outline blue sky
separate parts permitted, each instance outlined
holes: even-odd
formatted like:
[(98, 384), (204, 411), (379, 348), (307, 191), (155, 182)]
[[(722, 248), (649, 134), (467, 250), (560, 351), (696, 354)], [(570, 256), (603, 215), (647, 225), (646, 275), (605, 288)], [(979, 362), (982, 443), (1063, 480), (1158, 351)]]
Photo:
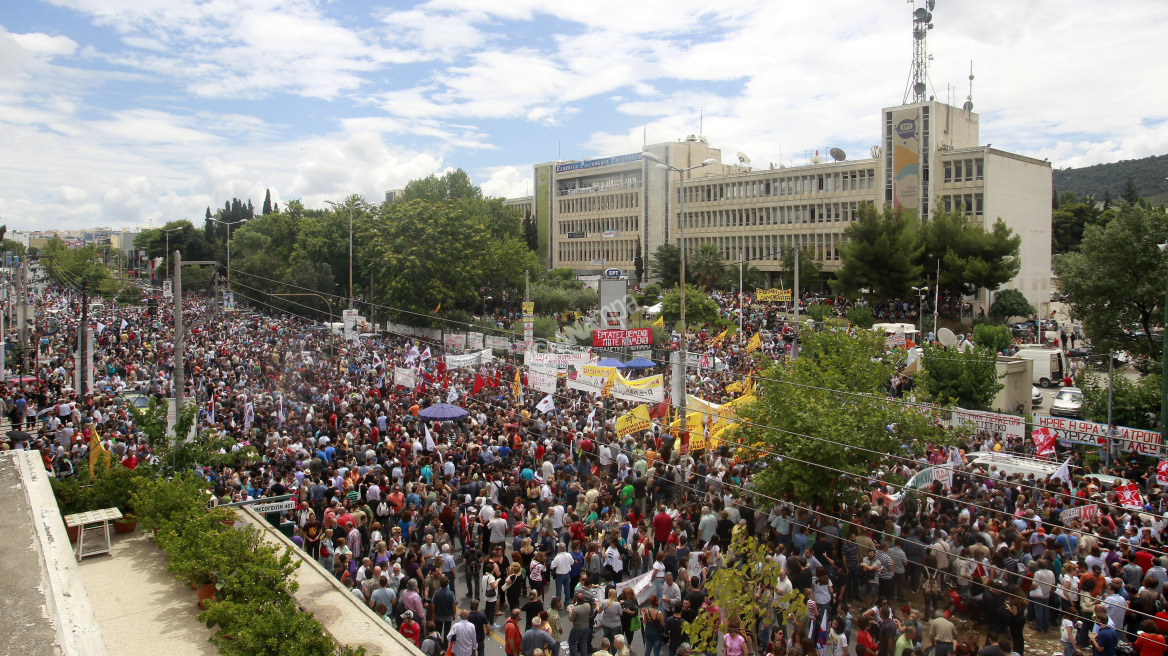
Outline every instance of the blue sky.
[[(6, 2), (0, 23), (0, 220), (13, 229), (140, 226), (190, 218), (235, 196), (260, 204), (267, 188), (278, 203), (297, 197), (313, 208), (355, 192), (372, 201), (412, 179), (461, 166), (492, 196), (517, 196), (529, 191), (532, 163), (636, 152), (642, 143), (676, 140), (701, 130), (728, 162), (742, 151), (758, 166), (805, 163), (810, 152), (836, 146), (859, 158), (878, 140), (879, 108), (901, 102), (911, 59), (910, 5), (898, 0), (827, 0), (801, 4), (772, 0), (719, 3), (672, 0), (553, 2), (534, 0), (436, 0), (418, 4), (337, 0), (26, 0)], [(1067, 167), (1168, 153), (1168, 64), (1158, 48), (1168, 27), (1168, 4), (1143, 0), (1106, 6), (1085, 0), (1017, 2), (939, 0), (930, 39), (932, 93), (960, 104), (967, 98), (969, 62), (974, 59), (973, 98), (984, 142)]]

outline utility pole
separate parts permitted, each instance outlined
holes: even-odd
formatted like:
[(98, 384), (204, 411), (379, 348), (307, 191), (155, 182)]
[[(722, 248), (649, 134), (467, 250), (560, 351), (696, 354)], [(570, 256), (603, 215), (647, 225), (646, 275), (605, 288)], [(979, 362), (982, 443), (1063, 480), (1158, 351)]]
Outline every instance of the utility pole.
[(1105, 463), (1107, 467), (1111, 467), (1111, 461), (1112, 441), (1115, 433), (1113, 419), (1113, 384), (1114, 362), (1114, 352), (1109, 349), (1108, 356), (1108, 403), (1106, 452)]
[(525, 290), (524, 301), (530, 301), (530, 297), (529, 288), (530, 284), (529, 279), (529, 271), (525, 269)]
[(798, 323), (800, 304), (800, 271), (799, 264), (801, 257), (802, 246), (797, 246), (795, 251), (794, 262), (794, 277), (792, 293), (792, 297), (794, 312), (794, 320), (796, 324)]
[(80, 392), (80, 398), (84, 399), (87, 393), (87, 385), (88, 373), (86, 365), (86, 346), (88, 335), (88, 277), (83, 277), (82, 284), (82, 305), (81, 322), (79, 328), (79, 365), (78, 388)]
[(26, 278), (27, 259), (23, 258), (21, 264), (18, 292), (19, 296), (18, 300), (19, 304), (17, 317), (19, 322), (20, 346), (20, 368), (19, 375), (23, 376), (26, 369), (26, 353), (28, 340), (27, 316), (28, 312), (27, 301)]
[(173, 373), (172, 381), (174, 388), (174, 394), (176, 410), (176, 422), (182, 411), (184, 386), (183, 354), (184, 330), (182, 312), (181, 253), (177, 250), (173, 252), (174, 262), (172, 298), (174, 308)]
[(744, 251), (740, 249), (740, 273), (738, 293), (739, 328), (739, 332), (741, 335), (743, 328), (743, 272), (745, 261)]

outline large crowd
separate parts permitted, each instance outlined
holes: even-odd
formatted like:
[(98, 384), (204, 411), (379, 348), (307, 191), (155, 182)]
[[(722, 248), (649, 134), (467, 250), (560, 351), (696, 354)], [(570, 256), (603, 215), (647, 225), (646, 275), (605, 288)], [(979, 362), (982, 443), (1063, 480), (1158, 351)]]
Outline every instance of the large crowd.
[[(973, 467), (961, 455), (983, 450), (1032, 456), (1032, 444), (995, 435), (973, 435), (962, 451), (934, 448), (919, 460), (889, 460), (890, 470), (907, 478), (926, 467), (952, 467), (953, 476), (896, 506), (889, 501), (900, 490), (876, 480), (861, 483), (862, 502), (807, 509), (796, 500), (752, 496), (752, 465), (737, 461), (728, 450), (682, 452), (659, 420), (648, 431), (616, 437), (613, 419), (634, 404), (618, 400), (609, 407), (584, 391), (558, 389), (551, 409), (536, 407), (545, 395), (513, 382), (523, 360), (507, 354), (469, 368), (447, 368), (441, 344), (386, 333), (345, 341), (315, 332), (309, 320), (258, 308), (224, 312), (197, 295), (184, 303), (187, 324), (201, 323), (185, 339), (185, 395), (199, 405), (198, 427), (257, 450), (257, 460), (199, 469), (223, 502), (295, 494), (294, 541), (427, 656), (483, 656), (491, 633), (502, 639), (506, 656), (559, 656), (565, 642), (569, 656), (687, 655), (691, 649), (683, 625), (701, 613), (718, 613), (707, 585), (718, 571), (736, 566), (736, 548), (747, 536), (763, 542), (783, 573), (756, 593), (766, 611), (756, 625), (723, 616), (718, 648), (727, 656), (823, 654), (869, 656), (1027, 653), (1026, 638), (1045, 633), (1070, 656), (1078, 649), (1110, 656), (1120, 643), (1134, 643), (1141, 654), (1163, 654), (1168, 624), (1168, 559), (1161, 541), (1166, 500), (1156, 483), (1155, 466), (1129, 461), (1119, 473), (1147, 489), (1147, 508), (1128, 508), (1072, 453), (1075, 475), (1043, 480)], [(52, 287), (29, 296), (42, 311), (57, 308), (59, 331), (35, 335), (41, 355), (34, 376), (5, 386), (3, 408), (13, 427), (31, 434), (30, 440), (8, 438), (5, 447), (39, 449), (53, 474), (67, 476), (83, 465), (93, 433), (128, 467), (156, 458), (119, 392), (134, 388), (161, 397), (171, 394), (175, 354), (168, 301), (151, 317), (143, 307), (109, 306), (95, 312), (94, 386), (84, 397), (73, 387), (73, 345), (80, 320), (78, 293)], [(788, 357), (784, 325), (763, 309), (746, 318), (745, 333), (720, 340), (712, 326), (693, 327), (692, 348), (728, 363), (726, 370), (691, 370), (688, 392), (719, 404), (736, 397), (726, 388), (757, 370), (757, 361), (745, 353), (748, 334), (766, 327), (777, 336), (759, 349), (765, 358)], [(446, 400), (468, 410), (456, 422), (419, 419), (421, 410)], [(786, 613), (783, 601), (791, 591), (803, 591), (808, 613)], [(411, 368), (419, 381), (410, 389), (394, 385), (393, 367)], [(1064, 522), (1063, 510), (1094, 503), (1099, 513)], [(639, 589), (619, 584), (642, 574), (651, 582)], [(719, 299), (728, 315), (736, 300)]]

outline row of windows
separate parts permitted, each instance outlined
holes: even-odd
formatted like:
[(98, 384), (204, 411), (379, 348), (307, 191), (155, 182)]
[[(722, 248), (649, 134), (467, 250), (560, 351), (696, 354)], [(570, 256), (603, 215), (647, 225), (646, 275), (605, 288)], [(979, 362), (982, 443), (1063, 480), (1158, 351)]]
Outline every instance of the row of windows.
[(636, 240), (627, 240), (605, 239), (594, 241), (575, 240), (559, 242), (557, 258), (559, 262), (577, 262), (586, 264), (595, 259), (603, 259), (607, 264), (622, 263), (631, 263), (635, 255)]
[(873, 168), (829, 173), (783, 177), (766, 180), (757, 180), (722, 183), (687, 185), (685, 189), (685, 203), (711, 202), (729, 199), (733, 200), (806, 194), (866, 190), (875, 188), (875, 177)]
[(984, 163), (982, 158), (959, 160), (948, 162), (944, 162), (943, 166), (944, 170), (944, 183), (980, 181), (984, 179)]
[(596, 212), (610, 210), (639, 208), (640, 195), (636, 193), (621, 193), (619, 194), (608, 194), (566, 199), (558, 201), (560, 214), (586, 212)]
[(954, 211), (961, 211), (967, 214), (973, 214), (978, 216), (982, 216), (984, 212), (984, 198), (982, 193), (975, 194), (951, 195), (945, 195), (941, 198), (945, 211), (949, 212)]
[(558, 234), (562, 236), (571, 233), (599, 233), (612, 230), (626, 232), (639, 230), (639, 215), (630, 216), (586, 219), (564, 220), (558, 221)]
[(783, 252), (799, 247), (812, 249), (816, 260), (821, 262), (840, 261), (839, 249), (846, 239), (842, 233), (812, 234), (754, 235), (685, 238), (687, 254), (691, 254), (703, 244), (713, 244), (721, 251), (723, 260), (737, 264), (740, 259), (770, 262), (781, 261)]
[[(851, 202), (736, 209), (709, 211), (686, 211), (686, 229), (743, 227), (851, 221), (855, 218), (859, 202)], [(682, 222), (679, 216), (678, 225)]]
[(621, 178), (608, 178), (599, 180), (593, 179), (582, 179), (572, 180), (560, 183), (558, 190), (558, 196), (568, 196), (580, 194), (638, 188), (642, 186), (640, 178), (635, 176)]

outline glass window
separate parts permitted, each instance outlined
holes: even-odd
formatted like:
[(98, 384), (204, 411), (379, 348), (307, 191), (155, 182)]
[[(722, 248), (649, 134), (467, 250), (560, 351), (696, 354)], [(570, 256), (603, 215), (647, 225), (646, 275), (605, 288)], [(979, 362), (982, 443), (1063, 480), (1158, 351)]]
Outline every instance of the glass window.
[(984, 163), (983, 159), (979, 158), (975, 160), (975, 179), (979, 181), (984, 179), (984, 175)]
[(966, 181), (973, 181), (974, 177), (973, 160), (969, 159), (964, 160), (965, 176)]
[(951, 162), (944, 162), (944, 177), (943, 181), (946, 183), (952, 182), (952, 166)]
[(983, 194), (975, 194), (974, 200), (975, 204), (975, 213), (979, 216), (983, 215), (983, 205), (984, 199)]
[(945, 212), (952, 212), (952, 197), (947, 195), (943, 197), (943, 204)]
[(972, 213), (974, 207), (973, 202), (973, 198), (971, 194), (966, 194), (963, 198), (963, 208), (966, 214)]

